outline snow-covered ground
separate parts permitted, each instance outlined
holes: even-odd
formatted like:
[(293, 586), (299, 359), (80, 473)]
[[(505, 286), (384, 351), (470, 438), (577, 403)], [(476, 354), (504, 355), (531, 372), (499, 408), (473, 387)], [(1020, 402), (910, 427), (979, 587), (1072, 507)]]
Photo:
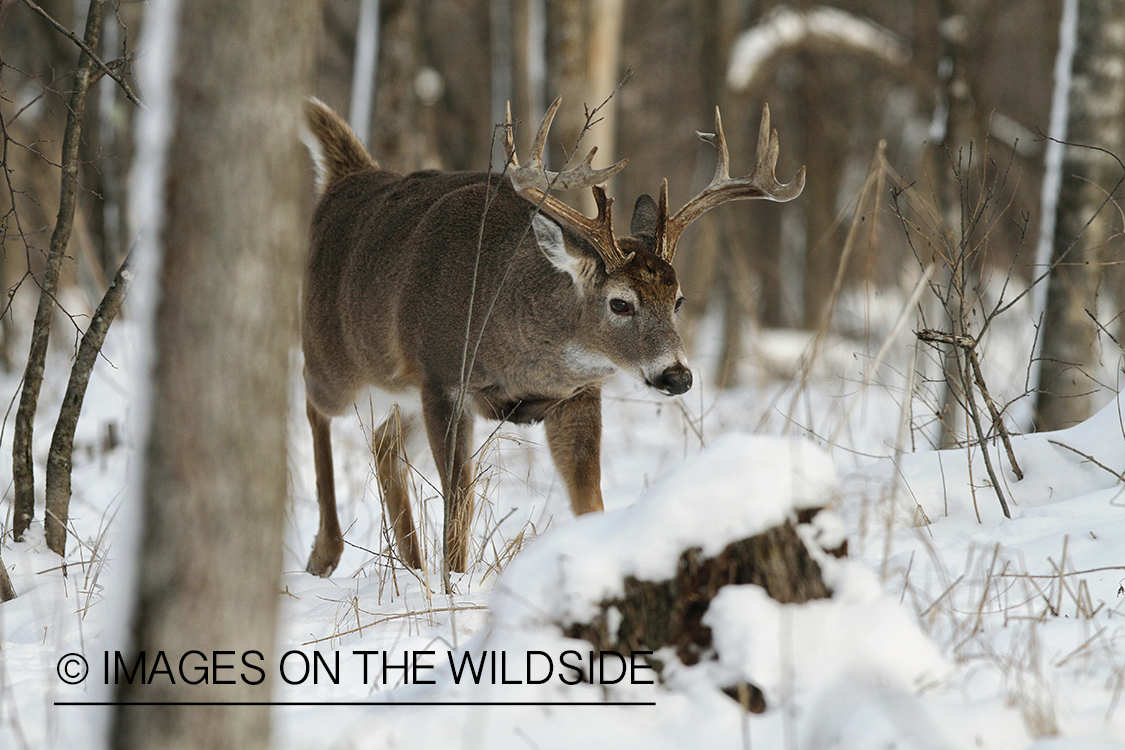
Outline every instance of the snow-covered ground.
[[(607, 513), (575, 519), (551, 465), (540, 429), (478, 423), (484, 494), (474, 528), (476, 561), (448, 595), (440, 593), (436, 542), (441, 511), (428, 455), (413, 456), (431, 571), (421, 576), (390, 564), (366, 432), (392, 403), (377, 393), (334, 426), (338, 497), (348, 545), (333, 579), (320, 580), (302, 572), (317, 523), (312, 461), (299, 380), (294, 379), (290, 469), (291, 495), (277, 652), (290, 685), (275, 671), (274, 701), (333, 703), (276, 707), (274, 745), (279, 748), (457, 748), (640, 747), (1085, 750), (1125, 747), (1125, 712), (1118, 706), (1125, 683), (1125, 481), (1125, 402), (1106, 393), (1107, 406), (1087, 423), (1063, 432), (1016, 437), (1012, 448), (1026, 476), (1018, 482), (1001, 451), (991, 453), (1014, 517), (1004, 519), (978, 450), (930, 451), (926, 412), (935, 395), (909, 373), (924, 368), (908, 329), (895, 340), (886, 365), (869, 367), (883, 340), (867, 325), (868, 341), (832, 337), (823, 342), (805, 380), (778, 376), (792, 371), (808, 339), (800, 334), (767, 331), (750, 337), (740, 386), (720, 393), (707, 383), (708, 352), (696, 355), (697, 387), (678, 400), (661, 398), (619, 377), (606, 387), (603, 483)], [(124, 501), (136, 447), (107, 440), (110, 431), (129, 436), (138, 340), (127, 319), (112, 330), (91, 386), (77, 441), (67, 576), (45, 545), (39, 520), (23, 544), (5, 535), (0, 550), (20, 597), (0, 606), (0, 748), (98, 747), (99, 708), (53, 705), (57, 701), (107, 700), (102, 656), (121, 636), (111, 594), (122, 574), (115, 536), (133, 511)], [(703, 620), (713, 631), (716, 656), (686, 668), (666, 653), (662, 685), (643, 661), (595, 665), (585, 644), (565, 637), (558, 623), (581, 617), (619, 590), (625, 574), (652, 580), (668, 575), (684, 546), (712, 551), (783, 519), (795, 505), (829, 505), (849, 539), (850, 559), (821, 561), (834, 598), (803, 605), (778, 605), (753, 586), (725, 587)], [(995, 332), (984, 358), (996, 391), (1022, 389), (1023, 333)], [(56, 347), (41, 403), (35, 451), (43, 458), (67, 373), (64, 347)], [(769, 709), (750, 715), (719, 688), (741, 681), (761, 687)], [(59, 662), (73, 652), (89, 659), (90, 677), (75, 686), (63, 681), (77, 665)], [(5, 532), (10, 528), (10, 488), (0, 506)], [(606, 684), (576, 683), (577, 666)], [(0, 484), (10, 487), (10, 461), (0, 460)], [(0, 382), (2, 393), (16, 393), (17, 374)], [(10, 427), (5, 426), (0, 455), (8, 456)], [(706, 324), (695, 341), (715, 340)]]

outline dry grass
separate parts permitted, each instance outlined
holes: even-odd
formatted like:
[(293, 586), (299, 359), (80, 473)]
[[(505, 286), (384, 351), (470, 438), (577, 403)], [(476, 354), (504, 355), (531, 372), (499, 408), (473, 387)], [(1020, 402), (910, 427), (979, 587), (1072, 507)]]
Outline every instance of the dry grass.
[[(987, 668), (1001, 676), (1008, 703), (1019, 711), (1029, 734), (1036, 737), (1059, 734), (1059, 682), (1073, 678), (1100, 679), (1109, 695), (1106, 719), (1112, 718), (1125, 683), (1125, 662), (1122, 658), (1121, 633), (1102, 622), (1123, 614), (1092, 598), (1088, 576), (1097, 571), (1071, 569), (1066, 562), (1068, 540), (1064, 539), (1057, 563), (1053, 556), (1037, 564), (1049, 572), (1031, 572), (1024, 563), (998, 544), (988, 548), (970, 547), (961, 573), (952, 577), (929, 544), (931, 582), (922, 582), (914, 559), (888, 581), (888, 591), (898, 586), (900, 599), (914, 610), (919, 625), (964, 674)], [(1088, 623), (1091, 634), (1072, 651), (1055, 657), (1043, 642), (1044, 629), (1063, 617)]]

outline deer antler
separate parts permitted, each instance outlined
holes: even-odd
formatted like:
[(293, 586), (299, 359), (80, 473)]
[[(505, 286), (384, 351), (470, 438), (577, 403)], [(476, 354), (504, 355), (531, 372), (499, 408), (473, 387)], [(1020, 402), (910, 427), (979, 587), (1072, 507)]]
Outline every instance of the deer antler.
[[(521, 167), (516, 156), (512, 132), (512, 121), (509, 103), (503, 141), (509, 164), (508, 172), (512, 184), (517, 193), (553, 218), (570, 226), (590, 242), (604, 263), (607, 273), (613, 273), (633, 257), (633, 253), (625, 254), (619, 247), (612, 229), (611, 206), (613, 201), (600, 186), (623, 169), (629, 160), (622, 160), (607, 168), (598, 170), (592, 169), (592, 160), (597, 151), (595, 146), (580, 166), (561, 172), (550, 172), (543, 168), (543, 152), (550, 127), (562, 100), (559, 96), (547, 110), (535, 137), (528, 163)], [(588, 187), (592, 189), (598, 208), (598, 215), (593, 220), (548, 194), (549, 189), (577, 190)]]
[(764, 199), (780, 202), (787, 202), (799, 196), (805, 184), (805, 167), (801, 168), (790, 183), (782, 184), (777, 181), (775, 171), (779, 150), (779, 142), (776, 130), (771, 130), (769, 108), (764, 105), (757, 147), (757, 162), (753, 172), (745, 177), (733, 179), (729, 176), (729, 156), (718, 107), (715, 112), (715, 134), (697, 133), (700, 138), (712, 144), (716, 150), (717, 162), (713, 179), (707, 187), (672, 216), (668, 218), (667, 180), (662, 183), (656, 232), (656, 253), (668, 262), (672, 261), (680, 236), (691, 223), (708, 210), (728, 201), (751, 199)]

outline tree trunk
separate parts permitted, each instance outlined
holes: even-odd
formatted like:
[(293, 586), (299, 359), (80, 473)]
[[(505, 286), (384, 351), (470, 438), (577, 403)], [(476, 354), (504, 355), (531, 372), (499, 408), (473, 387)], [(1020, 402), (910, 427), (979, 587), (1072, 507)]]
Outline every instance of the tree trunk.
[(372, 153), (388, 167), (403, 172), (411, 172), (423, 168), (430, 160), (425, 134), (421, 124), (421, 108), (415, 92), (416, 81), (420, 67), (420, 13), (419, 0), (398, 0), (393, 3), (381, 2), (380, 38), (373, 132), (369, 141)]
[(0, 558), (0, 603), (16, 598), (17, 592), (12, 584), (6, 567)]
[[(179, 19), (164, 19), (178, 30), (179, 39), (171, 60), (172, 106), (158, 240), (163, 249), (154, 335), (150, 425), (141, 486), (144, 521), (141, 543), (134, 631), (137, 652), (183, 654), (193, 649), (237, 665), (218, 705), (181, 705), (219, 697), (207, 684), (121, 683), (112, 741), (116, 748), (219, 749), (269, 748), (270, 696), (286, 486), (286, 435), (290, 357), (296, 337), (297, 284), (305, 232), (307, 163), (299, 149), (298, 122), (311, 68), (311, 35), (320, 20), (317, 3), (198, 0), (182, 4)], [(237, 678), (241, 672), (255, 678), (236, 655), (247, 654), (265, 672), (257, 686)], [(170, 12), (168, 5), (157, 4), (154, 11)], [(143, 700), (162, 705), (133, 706)]]
[(805, 243), (806, 251), (803, 294), (804, 328), (814, 331), (827, 322), (825, 318), (842, 255), (843, 244), (838, 231), (833, 231), (841, 181), (846, 164), (847, 149), (837, 136), (839, 127), (831, 110), (826, 110), (825, 102), (830, 100), (828, 71), (831, 61), (802, 50), (798, 55), (801, 60), (801, 82), (799, 98), (806, 128), (806, 138), (803, 161), (809, 174), (816, 177), (808, 181), (802, 203), (805, 213)]
[[(1121, 175), (1120, 165), (1110, 155), (1087, 148), (1067, 145), (1063, 157), (1063, 171), (1054, 236), (1053, 267), (1049, 280), (1046, 313), (1042, 328), (1043, 345), (1036, 419), (1038, 430), (1052, 430), (1068, 427), (1089, 417), (1094, 406), (1091, 396), (1098, 388), (1091, 371), (1098, 363), (1096, 326), (1085, 311), (1096, 314), (1103, 262), (1117, 257), (1106, 248), (1116, 232), (1111, 223), (1117, 212), (1104, 206)], [(1104, 149), (1120, 157), (1125, 143), (1120, 121), (1125, 107), (1125, 71), (1119, 63), (1125, 56), (1125, 3), (1120, 0), (1078, 0), (1077, 41), (1072, 67), (1072, 81), (1068, 97), (1067, 142)]]
[[(964, 325), (968, 313), (962, 293), (972, 287), (971, 278), (977, 270), (965, 260), (963, 226), (966, 208), (963, 204), (964, 185), (969, 179), (971, 146), (974, 135), (975, 106), (968, 71), (973, 50), (968, 43), (971, 25), (968, 0), (939, 0), (934, 20), (940, 33), (941, 49), (936, 65), (939, 84), (931, 128), (934, 137), (924, 154), (927, 169), (935, 186), (935, 196), (949, 232), (943, 252), (946, 257), (940, 286), (945, 296), (941, 301), (948, 319), (949, 330), (956, 335), (965, 334)], [(940, 427), (939, 446), (949, 448), (959, 443), (959, 427), (965, 424), (965, 413), (961, 405), (965, 400), (960, 349), (951, 346), (943, 358), (944, 387), (939, 423)]]
[(105, 294), (82, 339), (72, 370), (53, 436), (46, 469), (45, 526), (47, 547), (61, 556), (65, 556), (69, 503), (71, 495), (71, 474), (74, 436), (89, 380), (109, 328), (116, 316), (127, 292), (133, 276), (128, 255)]
[[(83, 115), (94, 68), (94, 61), (84, 53), (79, 54), (73, 93), (70, 100), (61, 158), (61, 181), (59, 209), (44, 272), (40, 282), (40, 295), (20, 400), (15, 420), (13, 444), (13, 470), (14, 490), (13, 513), (13, 536), (19, 542), (34, 516), (33, 424), (42, 383), (59, 276), (73, 227), (77, 188), (78, 154), (81, 141)], [(97, 49), (104, 0), (91, 0), (83, 40), (89, 49)]]
[(357, 26), (352, 78), (349, 124), (365, 145), (368, 141), (376, 79), (379, 48), (379, 22), (380, 4), (379, 0), (360, 0), (359, 20)]

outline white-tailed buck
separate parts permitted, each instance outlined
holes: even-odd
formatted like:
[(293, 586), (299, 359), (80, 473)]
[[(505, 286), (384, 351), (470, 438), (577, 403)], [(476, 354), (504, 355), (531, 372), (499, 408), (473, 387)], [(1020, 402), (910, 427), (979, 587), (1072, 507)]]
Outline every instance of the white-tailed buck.
[[(624, 161), (600, 171), (591, 168), (592, 153), (580, 167), (558, 173), (543, 170), (542, 151), (559, 101), (550, 107), (537, 133), (529, 162), (521, 167), (514, 156), (510, 117), (504, 140), (510, 163), (506, 174), (425, 172), (403, 175), (381, 168), (336, 113), (313, 99), (306, 110), (321, 195), (311, 226), (311, 243), (303, 294), (303, 342), (308, 416), (313, 432), (320, 524), (307, 570), (326, 577), (338, 564), (343, 545), (336, 511), (329, 420), (351, 408), (358, 390), (368, 385), (420, 398), (422, 421), (441, 478), (445, 505), (444, 553), (448, 571), (466, 569), (472, 512), (471, 465), (473, 415), (519, 423), (544, 422), (548, 447), (577, 515), (600, 510), (601, 385), (614, 370), (622, 369), (669, 396), (685, 393), (693, 383), (674, 318), (683, 298), (671, 263), (681, 234), (703, 212), (726, 201), (759, 198), (785, 202), (798, 196), (804, 186), (804, 168), (788, 186), (777, 182), (774, 173), (779, 143), (763, 111), (755, 171), (739, 180), (729, 178), (727, 150), (717, 109), (714, 134), (699, 134), (716, 148), (719, 162), (712, 183), (673, 216), (668, 213), (666, 179), (658, 203), (645, 194), (636, 201), (629, 236), (617, 237), (612, 229), (611, 203), (600, 186), (624, 167)], [(422, 557), (408, 499), (403, 435), (418, 429), (417, 420), (405, 418), (399, 431), (390, 419), (373, 432), (377, 473), (402, 561), (421, 568)], [(549, 189), (593, 189), (599, 215), (590, 219), (547, 193)]]

